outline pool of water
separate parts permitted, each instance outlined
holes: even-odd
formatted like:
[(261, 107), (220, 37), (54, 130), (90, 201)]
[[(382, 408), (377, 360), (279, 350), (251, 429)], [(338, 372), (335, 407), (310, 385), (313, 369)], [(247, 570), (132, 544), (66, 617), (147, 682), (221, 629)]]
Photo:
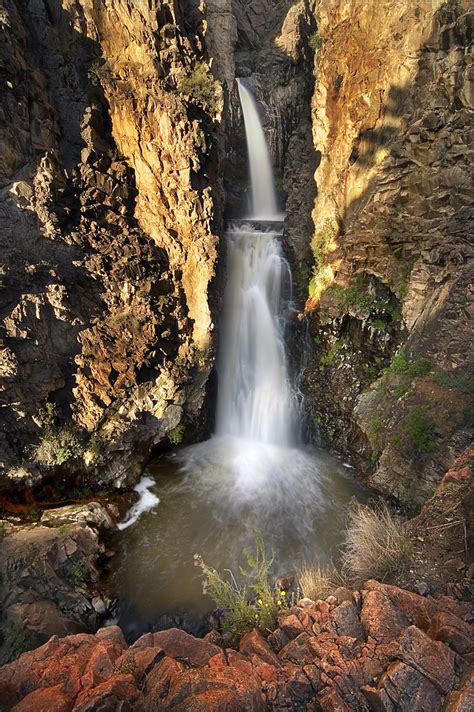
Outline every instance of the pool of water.
[[(148, 494), (150, 510), (145, 512), (132, 524), (117, 533), (117, 558), (112, 582), (119, 599), (119, 622), (130, 639), (148, 630), (178, 625), (195, 633), (203, 633), (205, 616), (213, 609), (212, 600), (202, 592), (201, 570), (194, 565), (194, 555), (199, 553), (207, 564), (221, 571), (230, 570), (239, 578), (239, 566), (245, 564), (243, 549), (254, 545), (257, 531), (261, 534), (269, 553), (275, 556), (273, 569), (275, 576), (292, 574), (301, 563), (317, 560), (323, 562), (335, 557), (341, 543), (347, 507), (351, 499), (366, 500), (366, 494), (338, 459), (321, 450), (280, 448), (260, 445), (256, 448), (233, 438), (215, 438), (205, 443), (183, 449), (172, 456), (158, 459), (150, 465), (146, 473), (151, 479)], [(219, 467), (222, 461), (232, 462), (232, 467)]]

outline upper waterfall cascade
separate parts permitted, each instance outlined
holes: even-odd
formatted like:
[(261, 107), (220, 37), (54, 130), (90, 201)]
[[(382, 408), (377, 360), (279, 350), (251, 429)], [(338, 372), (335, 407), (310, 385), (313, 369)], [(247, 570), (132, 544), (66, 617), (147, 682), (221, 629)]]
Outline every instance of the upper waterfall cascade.
[(251, 93), (239, 79), (237, 79), (239, 93), (244, 120), (249, 159), (252, 202), (251, 219), (256, 220), (277, 220), (283, 216), (278, 216), (277, 203), (270, 154), (256, 103)]

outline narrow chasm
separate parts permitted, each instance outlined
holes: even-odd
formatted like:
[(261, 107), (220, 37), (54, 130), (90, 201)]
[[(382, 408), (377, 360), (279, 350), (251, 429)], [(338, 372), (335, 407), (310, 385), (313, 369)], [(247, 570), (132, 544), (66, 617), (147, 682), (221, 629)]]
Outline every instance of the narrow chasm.
[(387, 710), (466, 712), (473, 707), (472, 580), (472, 255), (469, 249), (474, 199), (472, 180), (472, 3), (468, 0), (436, 0), (426, 3), (351, 0), (119, 0), (106, 4), (81, 0), (6, 0), (0, 11), (0, 419), (0, 711), (193, 710), (365, 712)]

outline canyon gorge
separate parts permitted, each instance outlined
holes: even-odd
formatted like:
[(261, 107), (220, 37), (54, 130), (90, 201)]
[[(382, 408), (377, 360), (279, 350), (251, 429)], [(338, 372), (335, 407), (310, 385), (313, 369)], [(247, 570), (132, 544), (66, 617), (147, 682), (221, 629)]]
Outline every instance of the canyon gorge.
[[(474, 8), (471, 0), (4, 0), (0, 4), (0, 601), (0, 708), (19, 712), (109, 710), (396, 710), (466, 712), (474, 706), (472, 624), (472, 356), (473, 74), (472, 39)], [(272, 573), (288, 600), (268, 629), (248, 630), (229, 643), (210, 605), (195, 604), (201, 622), (157, 608), (154, 588), (191, 609), (201, 594), (195, 567), (187, 581), (181, 573), (195, 551), (219, 569), (233, 568), (229, 551), (250, 545), (241, 532), (243, 520), (252, 536), (259, 527), (275, 557)], [(338, 553), (352, 496), (362, 503), (380, 497), (410, 539), (410, 560), (404, 570), (338, 580), (324, 596), (304, 597), (291, 581), (298, 567), (313, 556), (328, 565)], [(248, 170), (256, 150), (268, 145), (268, 172)], [(164, 537), (155, 565), (167, 571), (160, 580), (148, 557), (157, 536)], [(171, 549), (182, 537), (180, 577), (167, 588), (180, 563)], [(226, 492), (223, 462), (239, 486)], [(138, 615), (134, 597), (149, 596), (146, 612)], [(208, 549), (209, 530), (224, 549)], [(126, 591), (132, 603), (120, 618)], [(148, 508), (146, 527), (137, 517)]]

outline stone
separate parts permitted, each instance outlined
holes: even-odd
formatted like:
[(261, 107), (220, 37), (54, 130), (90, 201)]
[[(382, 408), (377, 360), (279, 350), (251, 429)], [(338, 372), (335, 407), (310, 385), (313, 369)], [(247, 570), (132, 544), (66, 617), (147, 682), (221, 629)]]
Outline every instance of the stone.
[(290, 640), (295, 638), (304, 631), (304, 628), (297, 616), (293, 614), (291, 614), (279, 620), (279, 627), (282, 631)]
[(360, 616), (360, 620), (364, 633), (368, 638), (372, 638), (378, 643), (386, 643), (397, 637), (409, 624), (409, 619), (397, 608), (393, 604), (389, 598), (380, 591), (376, 590), (363, 590), (363, 602)]
[(351, 599), (346, 599), (332, 610), (332, 617), (336, 630), (339, 635), (347, 636), (355, 638), (363, 643), (365, 640), (364, 630), (359, 619), (357, 609)]
[(72, 708), (73, 704), (71, 698), (66, 695), (64, 690), (64, 686), (60, 684), (52, 687), (40, 687), (27, 695), (17, 704), (11, 708), (12, 712), (69, 712)]
[(269, 665), (279, 667), (280, 663), (277, 655), (272, 651), (267, 643), (260, 633), (256, 629), (251, 632), (244, 634), (239, 643), (239, 649), (241, 653), (250, 658), (255, 655)]
[(436, 686), (426, 679), (424, 675), (405, 663), (399, 662), (394, 664), (384, 673), (379, 681), (376, 689), (369, 687), (363, 687), (362, 691), (374, 709), (386, 710), (390, 712), (397, 710), (409, 712), (411, 710), (418, 712), (423, 712), (428, 709), (435, 710), (442, 708), (442, 696)]
[(457, 655), (441, 642), (431, 640), (426, 634), (414, 626), (410, 626), (401, 633), (396, 642), (397, 657), (408, 665), (413, 667), (423, 675), (444, 694), (451, 690), (456, 680), (455, 664)]
[(204, 665), (209, 661), (211, 657), (220, 653), (221, 649), (217, 646), (209, 642), (191, 635), (177, 628), (174, 628), (151, 634), (146, 634), (137, 640), (130, 648), (131, 651), (146, 647), (154, 647), (162, 649), (167, 656), (176, 658), (188, 664), (199, 666)]

